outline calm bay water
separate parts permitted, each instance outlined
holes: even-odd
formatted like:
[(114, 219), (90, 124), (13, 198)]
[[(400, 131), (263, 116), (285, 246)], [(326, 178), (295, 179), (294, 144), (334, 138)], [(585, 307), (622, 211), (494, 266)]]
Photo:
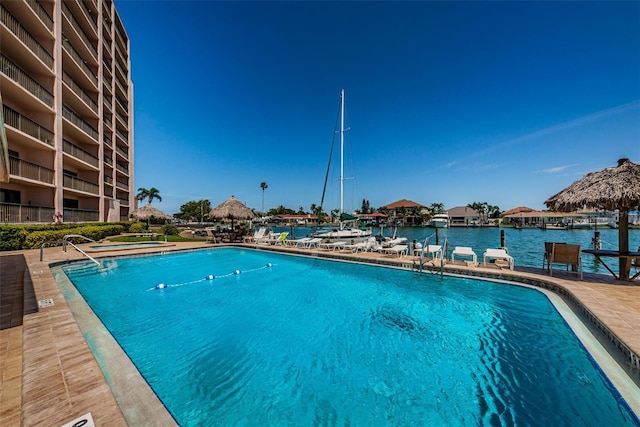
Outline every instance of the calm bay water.
[[(438, 229), (438, 240), (441, 245), (445, 238), (448, 239), (450, 251), (456, 246), (467, 246), (473, 248), (481, 262), (482, 255), (487, 248), (500, 248), (500, 232), (504, 230), (509, 254), (514, 257), (516, 266), (542, 267), (545, 241), (561, 242), (571, 244), (579, 244), (582, 249), (591, 249), (594, 236), (594, 230), (546, 230), (535, 228), (516, 229), (510, 228), (486, 227), (456, 227), (447, 229)], [(409, 243), (415, 240), (422, 243), (428, 236), (430, 244), (436, 244), (435, 228), (399, 227), (395, 231), (397, 236), (407, 238)], [(601, 249), (618, 250), (618, 229), (600, 228)], [(605, 267), (591, 255), (583, 253), (582, 258), (584, 271), (609, 274)], [(313, 227), (276, 227), (273, 231), (289, 231), (296, 238), (304, 237), (313, 233)], [(640, 229), (630, 229), (629, 234), (629, 250), (636, 250), (640, 245)], [(384, 228), (382, 232), (384, 236), (390, 237), (394, 232), (394, 228)], [(609, 259), (608, 265), (617, 273), (617, 260)], [(373, 231), (374, 235), (380, 234), (380, 228), (374, 227)]]

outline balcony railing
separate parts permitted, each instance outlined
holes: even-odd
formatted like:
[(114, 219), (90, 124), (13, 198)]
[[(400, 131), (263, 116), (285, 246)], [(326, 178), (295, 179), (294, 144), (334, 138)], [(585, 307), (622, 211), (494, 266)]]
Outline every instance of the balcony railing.
[(41, 20), (50, 31), (53, 31), (53, 21), (51, 17), (48, 13), (40, 4), (40, 3), (35, 0), (27, 0), (26, 2)]
[(97, 115), (98, 111), (98, 106), (96, 102), (77, 84), (69, 74), (63, 71), (63, 80), (72, 91), (78, 95)]
[(50, 107), (53, 107), (53, 95), (35, 80), (32, 78), (20, 68), (6, 57), (0, 54), (0, 70), (11, 79), (17, 82), (22, 87)]
[(116, 180), (116, 187), (123, 190), (127, 191), (129, 190), (129, 186), (128, 184), (123, 182), (119, 180)]
[(120, 154), (123, 158), (128, 160), (128, 154), (125, 150), (118, 146), (116, 146), (116, 152)]
[(128, 106), (124, 101), (120, 99), (120, 97), (116, 95), (115, 97), (118, 104), (128, 113)]
[(7, 9), (0, 3), (0, 21), (34, 53), (45, 64), (51, 69), (52, 69), (54, 62), (52, 55), (19, 23), (17, 19), (11, 15)]
[(68, 38), (66, 38), (63, 33), (63, 45), (65, 49), (78, 65), (84, 70), (86, 75), (95, 83), (97, 84), (98, 79), (96, 75), (87, 64), (87, 63), (73, 47), (70, 42)]
[[(93, 29), (97, 34), (97, 23), (95, 19), (91, 14), (88, 8), (86, 3), (83, 1), (79, 1), (80, 5), (82, 6), (81, 8), (83, 11), (88, 20), (91, 24)], [(92, 4), (94, 12), (98, 10), (95, 4)]]
[(116, 169), (123, 173), (127, 175), (129, 174), (129, 170), (125, 167), (121, 165), (116, 163)]
[(95, 210), (84, 210), (78, 209), (64, 208), (63, 213), (63, 217), (65, 222), (95, 222), (99, 221), (99, 211)]
[(87, 181), (78, 178), (70, 175), (64, 174), (63, 177), (63, 187), (66, 188), (84, 192), (94, 194), (96, 195), (99, 194), (99, 187), (97, 184)]
[(7, 223), (39, 222), (52, 222), (54, 217), (55, 211), (54, 207), (44, 207), (28, 205), (5, 203), (0, 202), (0, 221)]
[(128, 127), (128, 122), (123, 118), (121, 114), (116, 111), (116, 117), (121, 125), (125, 127)]
[(10, 174), (44, 183), (53, 185), (55, 181), (55, 175), (54, 170), (11, 156), (9, 156), (10, 168)]
[(116, 133), (123, 141), (125, 143), (128, 145), (129, 145), (128, 136), (124, 133), (118, 129), (116, 129)]
[(99, 159), (95, 156), (72, 143), (66, 140), (63, 140), (63, 151), (68, 154), (75, 158), (85, 162), (95, 167), (99, 167)]
[[(82, 29), (82, 28), (75, 18), (72, 13), (69, 9), (65, 2), (62, 2), (62, 8), (66, 17), (71, 21), (72, 25), (86, 45), (94, 55), (94, 59), (98, 58), (98, 55), (96, 49), (91, 42)], [(94, 31), (98, 29), (94, 27)]]
[(52, 132), (7, 106), (3, 104), (3, 112), (5, 124), (19, 130), (24, 133), (29, 135), (53, 147), (54, 145), (54, 134)]
[(63, 105), (63, 117), (70, 121), (96, 140), (98, 140), (99, 135), (97, 130), (92, 126), (85, 121), (71, 109), (65, 105)]

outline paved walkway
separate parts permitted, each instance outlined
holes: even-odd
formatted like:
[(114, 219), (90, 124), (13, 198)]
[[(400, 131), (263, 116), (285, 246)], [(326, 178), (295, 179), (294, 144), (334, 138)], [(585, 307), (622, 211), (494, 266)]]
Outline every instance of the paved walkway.
[[(91, 318), (92, 312), (76, 309), (75, 297), (66, 300), (49, 267), (51, 263), (81, 259), (82, 255), (75, 251), (64, 252), (59, 247), (44, 249), (44, 260), (40, 261), (40, 250), (0, 253), (0, 304), (2, 327), (0, 333), (0, 426), (62, 425), (90, 412), (95, 425), (122, 426), (148, 424), (152, 418), (158, 426), (175, 424), (151, 391), (139, 377), (125, 355), (115, 348), (107, 363), (112, 365), (109, 372), (120, 372), (122, 378), (106, 378), (86, 341), (109, 340), (99, 335), (96, 319)], [(541, 269), (518, 267), (513, 271), (490, 267), (471, 267), (459, 262), (444, 265), (445, 272), (488, 278), (510, 280), (548, 289), (568, 300), (598, 329), (607, 336), (618, 350), (623, 364), (637, 373), (640, 368), (640, 286), (615, 281), (611, 276), (585, 273), (583, 282), (570, 272), (558, 271), (551, 278)], [(315, 257), (338, 258), (343, 260), (388, 265), (401, 268), (414, 268), (416, 260), (411, 257), (382, 256), (378, 254), (341, 252), (316, 249), (304, 250), (295, 247), (252, 245), (261, 249), (297, 253)], [(128, 254), (210, 247), (208, 243), (188, 242), (165, 247), (128, 250)], [(130, 395), (122, 396), (111, 384), (116, 381), (127, 381)], [(36, 309), (35, 302), (49, 299), (53, 305)], [(112, 251), (100, 255), (109, 256), (125, 255), (122, 251)], [(82, 330), (73, 314), (82, 317)], [(439, 267), (424, 265), (426, 269)]]

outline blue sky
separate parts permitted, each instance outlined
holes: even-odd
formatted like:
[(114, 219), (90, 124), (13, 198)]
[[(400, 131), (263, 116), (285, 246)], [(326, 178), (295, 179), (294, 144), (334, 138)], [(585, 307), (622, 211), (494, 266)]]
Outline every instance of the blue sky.
[[(640, 2), (241, 2), (116, 0), (116, 5), (130, 39), (134, 90), (135, 158), (135, 187), (157, 187), (164, 201), (153, 204), (171, 214), (189, 200), (209, 199), (214, 206), (233, 195), (253, 209), (262, 210), (261, 181), (269, 185), (264, 194), (265, 210), (281, 205), (298, 210), (320, 202), (342, 87), (346, 93), (346, 120), (350, 128), (345, 137), (345, 178), (345, 210), (359, 209), (364, 198), (375, 208), (405, 198), (426, 205), (442, 202), (447, 209), (483, 201), (505, 210), (521, 205), (543, 210), (545, 200), (587, 173), (614, 165), (621, 156), (640, 163)], [(339, 206), (339, 168), (332, 169), (324, 204), (325, 212)]]

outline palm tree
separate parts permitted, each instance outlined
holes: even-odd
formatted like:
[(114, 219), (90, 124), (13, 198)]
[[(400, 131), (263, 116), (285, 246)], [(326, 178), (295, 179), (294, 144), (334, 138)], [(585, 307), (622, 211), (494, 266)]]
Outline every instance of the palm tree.
[(261, 181), (260, 186), (263, 192), (262, 199), (262, 212), (264, 212), (264, 191), (268, 188), (268, 184), (266, 182), (262, 182)]
[(151, 204), (154, 198), (161, 202), (162, 198), (159, 193), (159, 190), (154, 187), (147, 189), (142, 187), (138, 189), (137, 199), (140, 200), (147, 198), (148, 202), (148, 204)]

